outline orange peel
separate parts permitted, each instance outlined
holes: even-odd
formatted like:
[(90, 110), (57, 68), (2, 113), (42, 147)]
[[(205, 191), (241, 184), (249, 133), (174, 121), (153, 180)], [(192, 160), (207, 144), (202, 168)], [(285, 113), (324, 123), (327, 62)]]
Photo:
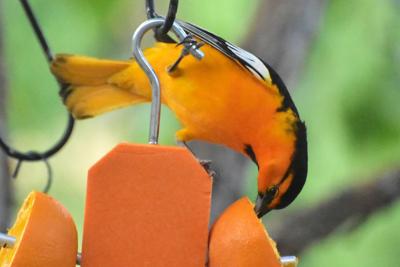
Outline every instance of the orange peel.
[(71, 216), (65, 208), (57, 201), (51, 197), (45, 194), (37, 192), (31, 192), (25, 200), (18, 213), (16, 221), (12, 228), (8, 230), (8, 235), (12, 236), (16, 238), (16, 242), (12, 248), (0, 248), (0, 267), (70, 267), (75, 266), (78, 246), (76, 227)]
[(227, 208), (214, 224), (210, 232), (209, 251), (209, 267), (282, 267), (280, 260), (280, 256), (276, 248), (276, 244), (269, 236), (261, 221), (256, 215), (254, 211), (254, 205), (245, 197), (237, 201)]

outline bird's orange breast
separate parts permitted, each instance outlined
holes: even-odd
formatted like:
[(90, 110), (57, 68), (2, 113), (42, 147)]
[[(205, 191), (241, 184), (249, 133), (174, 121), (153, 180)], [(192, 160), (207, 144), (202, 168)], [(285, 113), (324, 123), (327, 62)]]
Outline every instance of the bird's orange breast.
[(239, 151), (243, 152), (244, 144), (251, 143), (255, 146), (262, 147), (271, 142), (270, 148), (274, 147), (273, 143), (289, 142), (293, 140), (289, 122), (295, 119), (293, 112), (276, 112), (282, 103), (283, 97), (279, 92), (278, 88), (269, 81), (262, 82), (230, 59), (211, 47), (206, 45), (202, 49), (206, 55), (200, 62), (192, 57), (186, 57), (180, 64), (178, 69), (171, 74), (167, 74), (166, 70), (180, 54), (181, 48), (174, 45), (158, 44), (155, 48), (151, 48), (146, 52), (146, 56), (159, 76), (162, 88), (162, 100), (176, 115), (183, 125), (187, 133), (183, 137), (185, 141), (192, 139), (201, 139), (217, 143), (224, 143)]

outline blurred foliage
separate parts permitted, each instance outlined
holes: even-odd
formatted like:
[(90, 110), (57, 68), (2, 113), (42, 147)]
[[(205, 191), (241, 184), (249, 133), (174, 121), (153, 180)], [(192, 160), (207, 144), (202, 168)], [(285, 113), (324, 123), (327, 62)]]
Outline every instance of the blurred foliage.
[[(280, 220), (280, 214), (312, 204), (337, 192), (350, 184), (375, 175), (388, 168), (399, 166), (400, 150), (400, 45), (400, 31), (399, 2), (392, 0), (337, 0), (330, 1), (317, 38), (299, 85), (294, 92), (294, 98), (308, 127), (310, 156), (308, 181), (303, 192), (295, 203), (284, 211), (271, 213), (271, 220)], [(58, 96), (58, 89), (18, 1), (3, 1), (0, 13), (4, 24), (6, 57), (7, 75), (10, 87), (8, 114), (11, 141), (22, 150), (45, 149), (60, 136), (66, 120), (65, 111)], [(131, 56), (130, 40), (135, 27), (145, 19), (143, 1), (122, 1), (34, 0), (32, 5), (54, 51), (66, 53), (87, 54), (92, 56), (124, 59)], [(144, 143), (147, 139), (149, 108), (144, 105), (111, 113), (95, 119), (78, 122), (71, 140), (62, 152), (50, 160), (55, 170), (55, 182), (51, 193), (71, 211), (81, 231), (83, 215), (86, 170), (116, 144), (124, 140)], [(343, 266), (395, 266), (398, 261), (395, 248), (400, 245), (400, 234), (397, 230), (400, 220), (400, 205), (395, 205), (380, 213), (354, 232), (345, 235), (340, 232), (309, 250), (301, 260), (302, 266)], [(236, 43), (245, 38), (255, 12), (257, 1), (235, 0), (203, 1), (187, 0), (181, 2), (178, 17), (202, 26)], [(25, 164), (15, 185), (18, 195), (17, 207), (31, 188), (40, 189), (45, 169), (41, 164)], [(163, 109), (161, 127), (161, 144), (173, 144), (175, 130), (180, 126), (168, 110)], [(248, 195), (255, 196), (255, 170), (254, 165), (249, 172)], [(158, 12), (163, 15), (166, 10), (166, 1), (158, 1), (163, 3)]]
[[(304, 194), (311, 202), (317, 197), (332, 193), (357, 179), (364, 179), (379, 171), (399, 163), (400, 153), (400, 105), (396, 104), (400, 97), (400, 70), (398, 65), (399, 45), (400, 7), (390, 0), (377, 2), (372, 0), (356, 0), (350, 1), (339, 0), (330, 2), (327, 13), (300, 86), (295, 93), (300, 110), (307, 123), (310, 143), (310, 159), (311, 159), (309, 180), (315, 181), (317, 190), (314, 194)], [(308, 186), (305, 191), (312, 191), (314, 187)]]
[[(400, 70), (399, 66), (400, 40), (400, 30), (399, 3), (391, 0), (377, 1), (371, 0), (329, 1), (328, 10), (301, 84), (295, 95), (298, 99), (299, 108), (308, 124), (310, 147), (310, 171), (305, 189), (299, 200), (298, 205), (308, 205), (337, 192), (348, 185), (362, 179), (371, 178), (388, 169), (400, 166), (400, 104)], [(400, 222), (400, 204), (381, 212), (354, 232), (348, 233), (339, 232), (331, 238), (317, 244), (305, 254), (301, 266), (396, 266), (398, 262), (395, 249), (400, 243), (400, 232), (396, 229)]]

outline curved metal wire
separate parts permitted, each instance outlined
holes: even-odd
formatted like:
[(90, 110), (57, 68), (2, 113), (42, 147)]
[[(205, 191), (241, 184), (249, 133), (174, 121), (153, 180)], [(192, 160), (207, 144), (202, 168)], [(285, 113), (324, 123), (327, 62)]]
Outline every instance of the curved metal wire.
[(68, 118), (68, 122), (67, 127), (59, 141), (49, 149), (43, 152), (21, 152), (13, 148), (6, 144), (0, 136), (0, 148), (10, 157), (22, 161), (40, 161), (44, 159), (47, 159), (51, 157), (55, 154), (63, 147), (70, 137), (72, 133), (74, 124), (74, 120), (69, 114)]
[[(168, 11), (167, 15), (164, 22), (161, 26), (154, 28), (155, 38), (158, 41), (162, 42), (173, 43), (175, 42), (172, 38), (168, 36), (168, 32), (172, 29), (174, 21), (175, 21), (177, 11), (179, 2), (179, 0), (170, 0)], [(146, 10), (147, 18), (149, 19), (160, 18), (162, 17), (158, 15), (155, 10), (154, 4), (154, 0), (146, 0)]]
[(26, 15), (27, 16), (34, 31), (38, 39), (43, 51), (45, 54), (48, 62), (50, 62), (53, 60), (53, 56), (51, 52), (50, 48), (42, 31), (34, 14), (30, 5), (27, 0), (20, 0), (21, 3)]
[[(53, 181), (53, 174), (51, 166), (48, 161), (47, 158), (42, 158), (41, 160), (44, 162), (47, 170), (47, 181), (42, 192), (47, 194), (50, 189)], [(23, 162), (23, 160), (19, 159), (17, 163), (17, 165), (12, 175), (13, 178), (16, 178), (21, 168), (21, 166)], [(42, 156), (38, 153), (33, 151), (25, 153), (33, 156), (31, 157), (38, 157)]]
[[(0, 148), (10, 157), (14, 158), (18, 160), (17, 166), (14, 172), (13, 176), (14, 178), (18, 175), (21, 164), (25, 161), (43, 161), (46, 165), (48, 172), (48, 176), (47, 183), (43, 191), (46, 192), (50, 189), (52, 181), (52, 170), (50, 164), (48, 163), (48, 159), (58, 152), (66, 143), (69, 139), (72, 133), (74, 126), (74, 119), (69, 113), (68, 117), (68, 121), (66, 129), (63, 135), (56, 144), (49, 149), (43, 152), (32, 151), (28, 152), (21, 152), (13, 148), (6, 143), (0, 135)], [(20, 0), (22, 6), (37, 37), (48, 62), (51, 63), (53, 59), (53, 55), (44, 35), (28, 1), (29, 0)], [(61, 90), (65, 85), (59, 84)]]

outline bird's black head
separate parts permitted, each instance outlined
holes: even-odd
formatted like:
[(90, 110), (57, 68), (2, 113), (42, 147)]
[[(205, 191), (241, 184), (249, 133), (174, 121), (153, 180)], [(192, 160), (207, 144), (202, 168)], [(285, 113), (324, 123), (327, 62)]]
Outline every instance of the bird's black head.
[(307, 175), (307, 168), (308, 154), (307, 149), (306, 128), (304, 122), (298, 121), (296, 124), (296, 135), (297, 137), (294, 154), (293, 153), (291, 164), (279, 183), (271, 186), (264, 192), (259, 192), (256, 202), (255, 210), (258, 216), (261, 217), (273, 209), (281, 209), (286, 207), (291, 204), (301, 191), (305, 183)]

